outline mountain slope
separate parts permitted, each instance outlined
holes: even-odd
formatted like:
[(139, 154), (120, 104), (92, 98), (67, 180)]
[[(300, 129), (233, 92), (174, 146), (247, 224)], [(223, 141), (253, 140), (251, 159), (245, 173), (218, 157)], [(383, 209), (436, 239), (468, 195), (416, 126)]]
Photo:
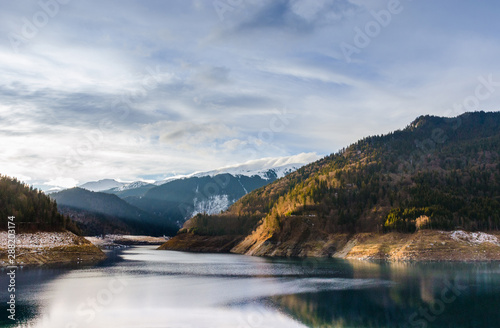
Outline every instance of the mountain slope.
[(85, 232), (95, 234), (96, 232), (105, 233), (113, 233), (118, 232), (136, 234), (152, 234), (157, 235), (168, 234), (172, 232), (172, 226), (157, 217), (135, 207), (126, 202), (115, 195), (99, 192), (94, 192), (79, 188), (73, 188), (49, 195), (57, 201), (58, 205), (62, 211), (69, 214), (79, 222)]
[[(92, 190), (116, 195), (132, 205), (154, 216), (158, 216), (162, 221), (175, 224), (179, 227), (188, 219), (199, 213), (216, 214), (227, 209), (234, 202), (249, 192), (265, 185), (294, 171), (305, 164), (319, 157), (313, 153), (304, 153), (293, 156), (273, 158), (264, 158), (205, 172), (197, 172), (189, 175), (179, 176), (173, 176), (153, 184), (140, 181), (129, 183), (122, 183), (109, 179), (85, 183), (82, 187)], [(97, 212), (89, 207), (84, 207), (88, 211)], [(76, 217), (81, 217), (82, 214), (72, 213)], [(108, 186), (117, 186), (105, 190)]]
[(192, 177), (174, 180), (156, 187), (148, 190), (142, 197), (125, 197), (124, 200), (137, 207), (143, 210), (161, 217), (172, 222), (177, 222), (180, 226), (188, 219), (199, 213), (211, 214), (215, 214), (225, 210), (233, 203), (249, 192), (255, 189), (263, 186), (275, 180), (277, 175), (272, 171), (270, 171), (266, 179), (259, 176), (234, 176), (230, 174), (221, 174), (213, 176)]
[[(245, 238), (231, 251), (259, 255), (298, 255), (303, 254), (331, 255), (343, 247), (352, 236), (362, 233), (409, 233), (426, 228), (439, 229), (498, 230), (500, 225), (500, 113), (479, 112), (465, 114), (452, 119), (429, 116), (421, 116), (404, 129), (386, 135), (365, 138), (345, 149), (304, 167), (269, 185), (250, 193), (231, 206), (227, 212), (216, 216), (198, 215), (187, 222), (178, 238), (186, 245), (186, 239), (210, 235), (233, 235)], [(164, 247), (175, 248), (175, 238)]]
[(62, 231), (67, 229), (76, 233), (80, 232), (74, 223), (67, 217), (59, 213), (57, 209), (57, 204), (42, 192), (27, 185), (22, 183), (16, 179), (5, 176), (0, 176), (0, 222), (1, 226), (0, 230), (6, 230), (8, 226), (8, 216), (15, 216), (15, 229), (17, 232), (26, 231)]
[(102, 191), (102, 192), (107, 193), (113, 194), (123, 199), (127, 197), (141, 197), (145, 195), (147, 191), (155, 187), (156, 185), (140, 181), (130, 183), (122, 186)]
[[(82, 233), (76, 224), (69, 217), (58, 212), (57, 204), (44, 193), (17, 180), (6, 176), (0, 176), (0, 238), (2, 242), (0, 246), (0, 267), (19, 265), (34, 265), (39, 266), (44, 264), (65, 263), (94, 263), (107, 258), (103, 252), (82, 237), (75, 235)], [(16, 245), (13, 255), (12, 242)]]

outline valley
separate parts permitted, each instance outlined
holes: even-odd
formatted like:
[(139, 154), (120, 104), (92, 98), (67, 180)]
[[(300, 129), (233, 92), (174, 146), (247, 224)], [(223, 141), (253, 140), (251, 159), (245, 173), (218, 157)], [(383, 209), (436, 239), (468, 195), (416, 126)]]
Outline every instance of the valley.
[(301, 154), (294, 156), (275, 159), (263, 159), (205, 172), (199, 172), (188, 175), (170, 177), (153, 183), (140, 182), (122, 183), (112, 179), (106, 179), (82, 184), (78, 187), (50, 193), (50, 197), (57, 201), (59, 211), (77, 222), (85, 235), (118, 234), (144, 234), (156, 236), (167, 235), (174, 235), (186, 220), (199, 213), (206, 214), (217, 214), (223, 212), (232, 204), (249, 192), (266, 185), (296, 170), (306, 164), (308, 160), (316, 158), (314, 154)]

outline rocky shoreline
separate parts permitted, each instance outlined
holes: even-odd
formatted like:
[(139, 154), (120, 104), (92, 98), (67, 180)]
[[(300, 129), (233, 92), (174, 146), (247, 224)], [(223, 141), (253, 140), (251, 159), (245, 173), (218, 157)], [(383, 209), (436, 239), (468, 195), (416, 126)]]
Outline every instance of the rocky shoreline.
[[(22, 266), (48, 265), (51, 264), (67, 264), (72, 263), (87, 264), (96, 263), (106, 258), (106, 255), (97, 247), (84, 238), (67, 231), (63, 232), (50, 232), (20, 233), (16, 234), (15, 238), (16, 242), (16, 257), (15, 265)], [(0, 234), (0, 239), (3, 241), (0, 247), (0, 267), (6, 267), (10, 265), (9, 261), (7, 244), (8, 236), (7, 232), (3, 231)]]
[(347, 259), (369, 260), (407, 261), (500, 261), (500, 232), (493, 232), (487, 233), (479, 232), (422, 230), (412, 234), (394, 233), (387, 233), (332, 234), (298, 240), (290, 239), (282, 242), (275, 236), (267, 236), (258, 240), (242, 236), (202, 236), (184, 233), (177, 235), (158, 249), (197, 252), (233, 253), (257, 256), (282, 257), (331, 257)]
[(102, 249), (117, 248), (126, 246), (139, 245), (162, 245), (171, 238), (169, 237), (154, 237), (150, 236), (130, 235), (113, 234), (109, 234), (104, 236), (88, 236), (84, 238), (96, 246)]

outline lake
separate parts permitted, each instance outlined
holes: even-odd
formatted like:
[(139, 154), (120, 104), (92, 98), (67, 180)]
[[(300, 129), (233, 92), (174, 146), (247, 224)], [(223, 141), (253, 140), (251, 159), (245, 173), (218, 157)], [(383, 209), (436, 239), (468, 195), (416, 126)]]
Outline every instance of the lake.
[[(328, 259), (291, 259), (261, 258), (227, 254), (197, 254), (168, 251), (158, 251), (148, 245), (112, 251), (108, 260), (97, 266), (85, 266), (38, 268), (25, 268), (17, 272), (17, 321), (14, 325), (7, 318), (6, 304), (3, 300), (0, 326), (49, 328), (112, 327), (134, 328), (141, 327), (198, 328), (233, 327), (237, 328), (308, 327), (500, 327), (500, 263), (377, 263)], [(0, 295), (6, 302), (8, 279), (4, 268), (0, 281)]]

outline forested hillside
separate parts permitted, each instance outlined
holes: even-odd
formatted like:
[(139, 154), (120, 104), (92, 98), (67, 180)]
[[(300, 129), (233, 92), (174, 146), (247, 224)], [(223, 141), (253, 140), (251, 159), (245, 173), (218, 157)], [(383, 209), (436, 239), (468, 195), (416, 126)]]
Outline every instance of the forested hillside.
[(383, 136), (367, 137), (350, 146), (307, 166), (247, 195), (237, 202), (224, 214), (212, 216), (198, 215), (186, 223), (182, 232), (193, 232), (200, 235), (249, 235), (253, 232), (255, 239), (284, 241), (299, 230), (304, 234), (303, 238), (322, 234), (396, 231), (409, 233), (423, 228), (437, 229), (500, 230), (500, 113), (477, 112), (464, 114), (455, 118), (446, 118), (431, 116), (421, 116), (405, 128)]
[(78, 234), (79, 230), (74, 223), (67, 217), (58, 212), (56, 202), (52, 200), (42, 192), (27, 185), (22, 183), (16, 179), (5, 176), (0, 176), (0, 230), (7, 230), (8, 225), (7, 221), (9, 216), (16, 216), (14, 221), (16, 228), (16, 232), (31, 231), (58, 231), (67, 229)]

